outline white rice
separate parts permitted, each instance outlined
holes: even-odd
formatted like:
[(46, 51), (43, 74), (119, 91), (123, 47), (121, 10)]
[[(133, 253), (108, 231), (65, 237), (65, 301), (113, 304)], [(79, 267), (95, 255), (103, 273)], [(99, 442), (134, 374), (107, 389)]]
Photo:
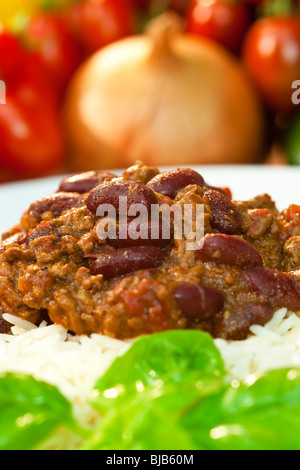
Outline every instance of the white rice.
[[(90, 337), (84, 336), (72, 336), (61, 326), (43, 323), (37, 327), (15, 316), (4, 314), (4, 319), (12, 324), (12, 335), (0, 334), (0, 373), (11, 372), (30, 374), (37, 378), (57, 386), (79, 409), (86, 407), (89, 395), (96, 381), (106, 370), (115, 359), (127, 350), (132, 342), (122, 341), (95, 334)], [(233, 378), (241, 379), (249, 373), (285, 367), (293, 367), (300, 366), (300, 319), (298, 315), (285, 309), (280, 309), (275, 314), (271, 321), (264, 326), (255, 325), (251, 327), (252, 336), (242, 341), (227, 341), (220, 339), (215, 339), (215, 343), (223, 357), (229, 372)]]
[(215, 339), (215, 344), (219, 349), (226, 364), (229, 372), (233, 378), (242, 379), (246, 375), (258, 371), (265, 371), (288, 367), (296, 367), (300, 366), (300, 317), (294, 312), (290, 312), (285, 307), (276, 312), (271, 320), (263, 326), (258, 325), (254, 325), (250, 328), (252, 335), (245, 340), (239, 341), (227, 341), (220, 339)]
[[(104, 336), (95, 334), (90, 337), (70, 335), (62, 326), (42, 324), (38, 327), (17, 317), (7, 314), (3, 314), (3, 318), (12, 325), (12, 335), (0, 334), (0, 373), (11, 372), (29, 374), (50, 384), (57, 386), (64, 395), (74, 404), (75, 412), (83, 417), (85, 408), (88, 414), (92, 411), (87, 404), (90, 393), (96, 381), (106, 370), (114, 360), (128, 349), (131, 343), (114, 339)], [(89, 421), (93, 419), (92, 415), (84, 417), (84, 421)]]

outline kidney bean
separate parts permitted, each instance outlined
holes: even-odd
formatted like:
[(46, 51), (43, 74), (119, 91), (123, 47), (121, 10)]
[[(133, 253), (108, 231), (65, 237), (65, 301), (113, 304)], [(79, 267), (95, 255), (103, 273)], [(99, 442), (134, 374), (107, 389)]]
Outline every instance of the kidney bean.
[(32, 203), (29, 209), (29, 211), (37, 214), (41, 214), (48, 211), (52, 212), (56, 216), (61, 215), (63, 211), (69, 210), (73, 208), (82, 207), (84, 204), (84, 196), (78, 193), (58, 192), (40, 199)]
[(96, 214), (97, 210), (100, 205), (108, 204), (113, 206), (117, 210), (119, 209), (120, 197), (127, 197), (127, 211), (132, 204), (141, 204), (146, 207), (150, 213), (152, 203), (153, 204), (157, 204), (157, 198), (152, 190), (142, 183), (138, 182), (134, 182), (121, 178), (116, 178), (109, 181), (105, 181), (93, 189), (91, 191), (86, 201), (87, 208), (93, 213)]
[(275, 305), (278, 307), (285, 307), (294, 310), (300, 309), (300, 283), (292, 276), (274, 269), (259, 267), (245, 271), (244, 276), (246, 283), (250, 289), (268, 299)]
[(270, 321), (274, 312), (272, 305), (268, 302), (252, 302), (238, 305), (234, 311), (228, 312), (218, 319), (215, 325), (213, 333), (213, 337), (220, 337), (227, 340), (241, 340), (246, 339), (249, 333), (249, 329), (253, 324), (263, 325)]
[(137, 271), (142, 269), (155, 268), (159, 267), (164, 261), (166, 254), (166, 252), (157, 247), (149, 246), (134, 246), (136, 247), (122, 248), (118, 249), (110, 253), (101, 253), (90, 267), (91, 274), (95, 275), (102, 274), (105, 279), (109, 279)]
[(156, 192), (160, 193), (173, 199), (178, 191), (183, 188), (189, 185), (194, 184), (203, 187), (204, 183), (204, 180), (202, 176), (194, 170), (182, 168), (161, 173), (156, 176), (147, 183), (147, 186)]
[(1, 241), (0, 242), (0, 253), (1, 253), (5, 250), (7, 246), (14, 244), (21, 245), (27, 242), (28, 238), (28, 234), (24, 232), (18, 232), (8, 237)]
[(235, 266), (241, 268), (260, 266), (263, 266), (263, 261), (258, 251), (251, 245), (242, 239), (234, 236), (223, 234), (207, 234), (202, 241), (203, 246), (196, 250), (196, 255), (203, 261), (207, 262), (211, 261), (220, 264), (226, 264)]
[(210, 223), (212, 228), (229, 235), (238, 234), (242, 233), (243, 225), (243, 218), (238, 210), (227, 196), (221, 192), (216, 190), (208, 189), (210, 190), (205, 191), (205, 197), (209, 200), (212, 213), (210, 219)]
[[(164, 234), (161, 220), (160, 222), (146, 220), (141, 222), (134, 219), (128, 219), (127, 222), (116, 222), (115, 219), (103, 219), (108, 225), (106, 226), (114, 228), (111, 235), (104, 237), (109, 245), (115, 248), (129, 247), (134, 246), (157, 246), (163, 248), (170, 245), (172, 234), (170, 229), (169, 234), (167, 238), (168, 233)], [(102, 238), (101, 229), (99, 234), (97, 231), (98, 236)], [(135, 231), (137, 238), (135, 239)], [(120, 223), (125, 225), (120, 225)]]
[(9, 245), (10, 244), (18, 244), (20, 245), (25, 244), (28, 238), (28, 234), (25, 232), (18, 232), (4, 239), (1, 243), (5, 246)]
[(174, 297), (178, 304), (183, 314), (188, 318), (192, 320), (205, 320), (210, 318), (220, 311), (223, 307), (223, 295), (217, 290), (197, 284), (189, 283), (179, 283), (174, 290)]
[(71, 192), (86, 193), (101, 183), (105, 180), (111, 180), (117, 176), (109, 172), (95, 171), (90, 171), (88, 172), (80, 173), (75, 175), (69, 176), (63, 179), (60, 184), (58, 191), (60, 192), (62, 191)]

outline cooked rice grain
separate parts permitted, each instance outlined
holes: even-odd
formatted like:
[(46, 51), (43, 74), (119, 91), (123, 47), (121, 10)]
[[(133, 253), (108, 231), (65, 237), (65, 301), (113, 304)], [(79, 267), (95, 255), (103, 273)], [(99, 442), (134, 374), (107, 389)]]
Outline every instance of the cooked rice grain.
[(3, 318), (12, 325), (12, 335), (0, 334), (0, 373), (7, 372), (12, 372), (30, 374), (36, 378), (57, 386), (65, 396), (69, 398), (76, 405), (81, 406), (85, 404), (96, 380), (101, 376), (115, 359), (129, 348), (131, 342), (125, 342), (100, 335), (84, 336), (72, 336), (62, 326), (43, 323), (38, 327), (15, 316), (4, 314)]
[[(96, 381), (106, 370), (115, 358), (123, 354), (130, 346), (131, 342), (118, 340), (96, 334), (90, 337), (70, 335), (62, 326), (43, 323), (37, 327), (13, 315), (3, 314), (4, 319), (12, 324), (12, 335), (0, 334), (0, 372), (16, 372), (30, 374), (39, 379), (55, 385), (78, 407), (85, 407), (90, 393)], [(294, 312), (290, 312), (285, 309), (279, 309), (270, 322), (264, 326), (255, 325), (251, 327), (251, 335), (248, 339), (241, 341), (227, 341), (220, 339), (215, 339), (215, 343), (222, 355), (228, 370), (233, 378), (241, 379), (249, 373), (279, 368), (300, 366), (300, 319)]]
[(246, 375), (258, 371), (264, 371), (277, 369), (287, 367), (300, 367), (300, 318), (295, 312), (291, 312), (284, 308), (276, 312), (270, 322), (263, 326), (258, 325), (254, 325), (250, 328), (252, 335), (245, 340), (239, 341), (227, 341), (220, 339), (216, 339), (215, 343), (222, 355), (229, 371), (233, 378), (241, 379)]

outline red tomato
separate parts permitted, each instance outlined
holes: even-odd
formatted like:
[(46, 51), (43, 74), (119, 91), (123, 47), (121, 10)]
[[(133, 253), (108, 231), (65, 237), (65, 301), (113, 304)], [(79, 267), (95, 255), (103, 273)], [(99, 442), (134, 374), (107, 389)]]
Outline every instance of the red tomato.
[(134, 29), (133, 20), (134, 15), (128, 3), (123, 0), (85, 0), (74, 4), (70, 11), (70, 15), (74, 32), (78, 39), (83, 45), (86, 50), (89, 54), (104, 46), (133, 33)]
[(55, 168), (63, 158), (64, 140), (58, 120), (58, 102), (57, 95), (53, 88), (37, 55), (25, 49), (19, 40), (10, 33), (1, 31), (0, 36), (0, 74), (5, 83), (5, 104), (0, 104), (0, 165), (4, 173), (13, 172), (16, 177), (31, 177), (43, 174), (49, 170)]
[(6, 105), (0, 105), (0, 164), (14, 173), (18, 176), (27, 177), (32, 177), (43, 175), (47, 172), (54, 169), (61, 163), (63, 155), (64, 147), (63, 138), (57, 118), (57, 114), (46, 112), (41, 112), (28, 106), (24, 106), (18, 102), (10, 92), (7, 92), (6, 101)]
[(23, 57), (23, 51), (20, 43), (18, 39), (13, 35), (9, 32), (2, 30), (0, 33), (0, 76), (4, 81), (8, 80), (16, 74), (20, 63)]
[(52, 86), (39, 55), (24, 48), (20, 40), (10, 33), (2, 31), (0, 35), (0, 77), (5, 83), (5, 104), (0, 104), (0, 165), (5, 173), (12, 173), (17, 177), (30, 177), (41, 175), (50, 170), (56, 168), (63, 158), (64, 148), (64, 138), (59, 121), (59, 101), (57, 95)]
[(245, 41), (243, 56), (244, 64), (266, 103), (273, 111), (285, 113), (289, 113), (295, 109), (295, 105), (292, 102), (292, 83), (300, 77), (300, 17), (294, 16), (276, 16), (263, 18), (255, 22), (248, 32)]
[[(25, 49), (18, 38), (9, 32), (5, 31), (0, 31), (0, 77), (5, 83), (9, 87), (22, 84), (23, 86), (22, 96), (27, 99), (28, 95), (30, 100), (30, 90), (34, 90), (35, 97), (37, 88), (43, 99), (47, 97), (49, 104), (53, 107), (57, 108), (58, 104), (58, 98), (56, 93), (39, 54)], [(28, 86), (29, 89), (23, 88)]]
[(0, 105), (0, 165), (9, 170), (19, 177), (32, 177), (42, 175), (55, 168), (62, 162), (64, 154), (64, 138), (58, 109), (53, 100), (52, 90), (45, 84), (38, 81), (38, 76), (34, 78), (25, 68), (23, 73), (18, 75), (6, 85), (6, 105)]
[(236, 53), (240, 51), (241, 44), (247, 30), (251, 23), (251, 15), (247, 6), (241, 3), (237, 3), (224, 0), (193, 0), (187, 13), (187, 31), (191, 33), (209, 38), (219, 43), (232, 52)]
[(32, 105), (34, 101), (38, 107), (41, 107), (41, 99), (47, 108), (50, 108), (57, 113), (60, 105), (60, 99), (56, 89), (53, 85), (42, 62), (38, 53), (26, 51), (23, 55), (22, 59), (19, 64), (19, 70), (21, 69), (22, 73), (15, 74), (8, 82), (8, 86), (13, 92), (16, 99), (25, 105)]
[(74, 39), (63, 18), (57, 15), (48, 13), (42, 13), (32, 18), (27, 25), (22, 35), (25, 46), (38, 53), (47, 73), (49, 78), (60, 93), (63, 93), (70, 79), (82, 60), (81, 54)]
[(300, 225), (300, 206), (292, 204), (292, 205), (289, 206), (286, 212), (287, 212), (287, 217), (288, 221), (293, 223), (296, 225)]

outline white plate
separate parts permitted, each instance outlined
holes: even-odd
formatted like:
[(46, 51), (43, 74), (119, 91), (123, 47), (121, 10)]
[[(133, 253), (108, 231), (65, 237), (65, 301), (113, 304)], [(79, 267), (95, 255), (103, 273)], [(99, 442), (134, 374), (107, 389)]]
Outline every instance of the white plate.
[[(300, 204), (300, 167), (276, 166), (193, 166), (193, 168), (200, 172), (208, 184), (218, 186), (228, 186), (233, 191), (233, 199), (246, 200), (259, 194), (268, 193), (275, 201), (279, 209), (285, 208), (292, 204)], [(3, 233), (18, 222), (24, 211), (33, 201), (41, 197), (52, 193), (57, 190), (59, 183), (64, 176), (53, 177), (0, 185), (0, 233)], [(116, 173), (120, 174), (120, 171), (111, 170)]]

